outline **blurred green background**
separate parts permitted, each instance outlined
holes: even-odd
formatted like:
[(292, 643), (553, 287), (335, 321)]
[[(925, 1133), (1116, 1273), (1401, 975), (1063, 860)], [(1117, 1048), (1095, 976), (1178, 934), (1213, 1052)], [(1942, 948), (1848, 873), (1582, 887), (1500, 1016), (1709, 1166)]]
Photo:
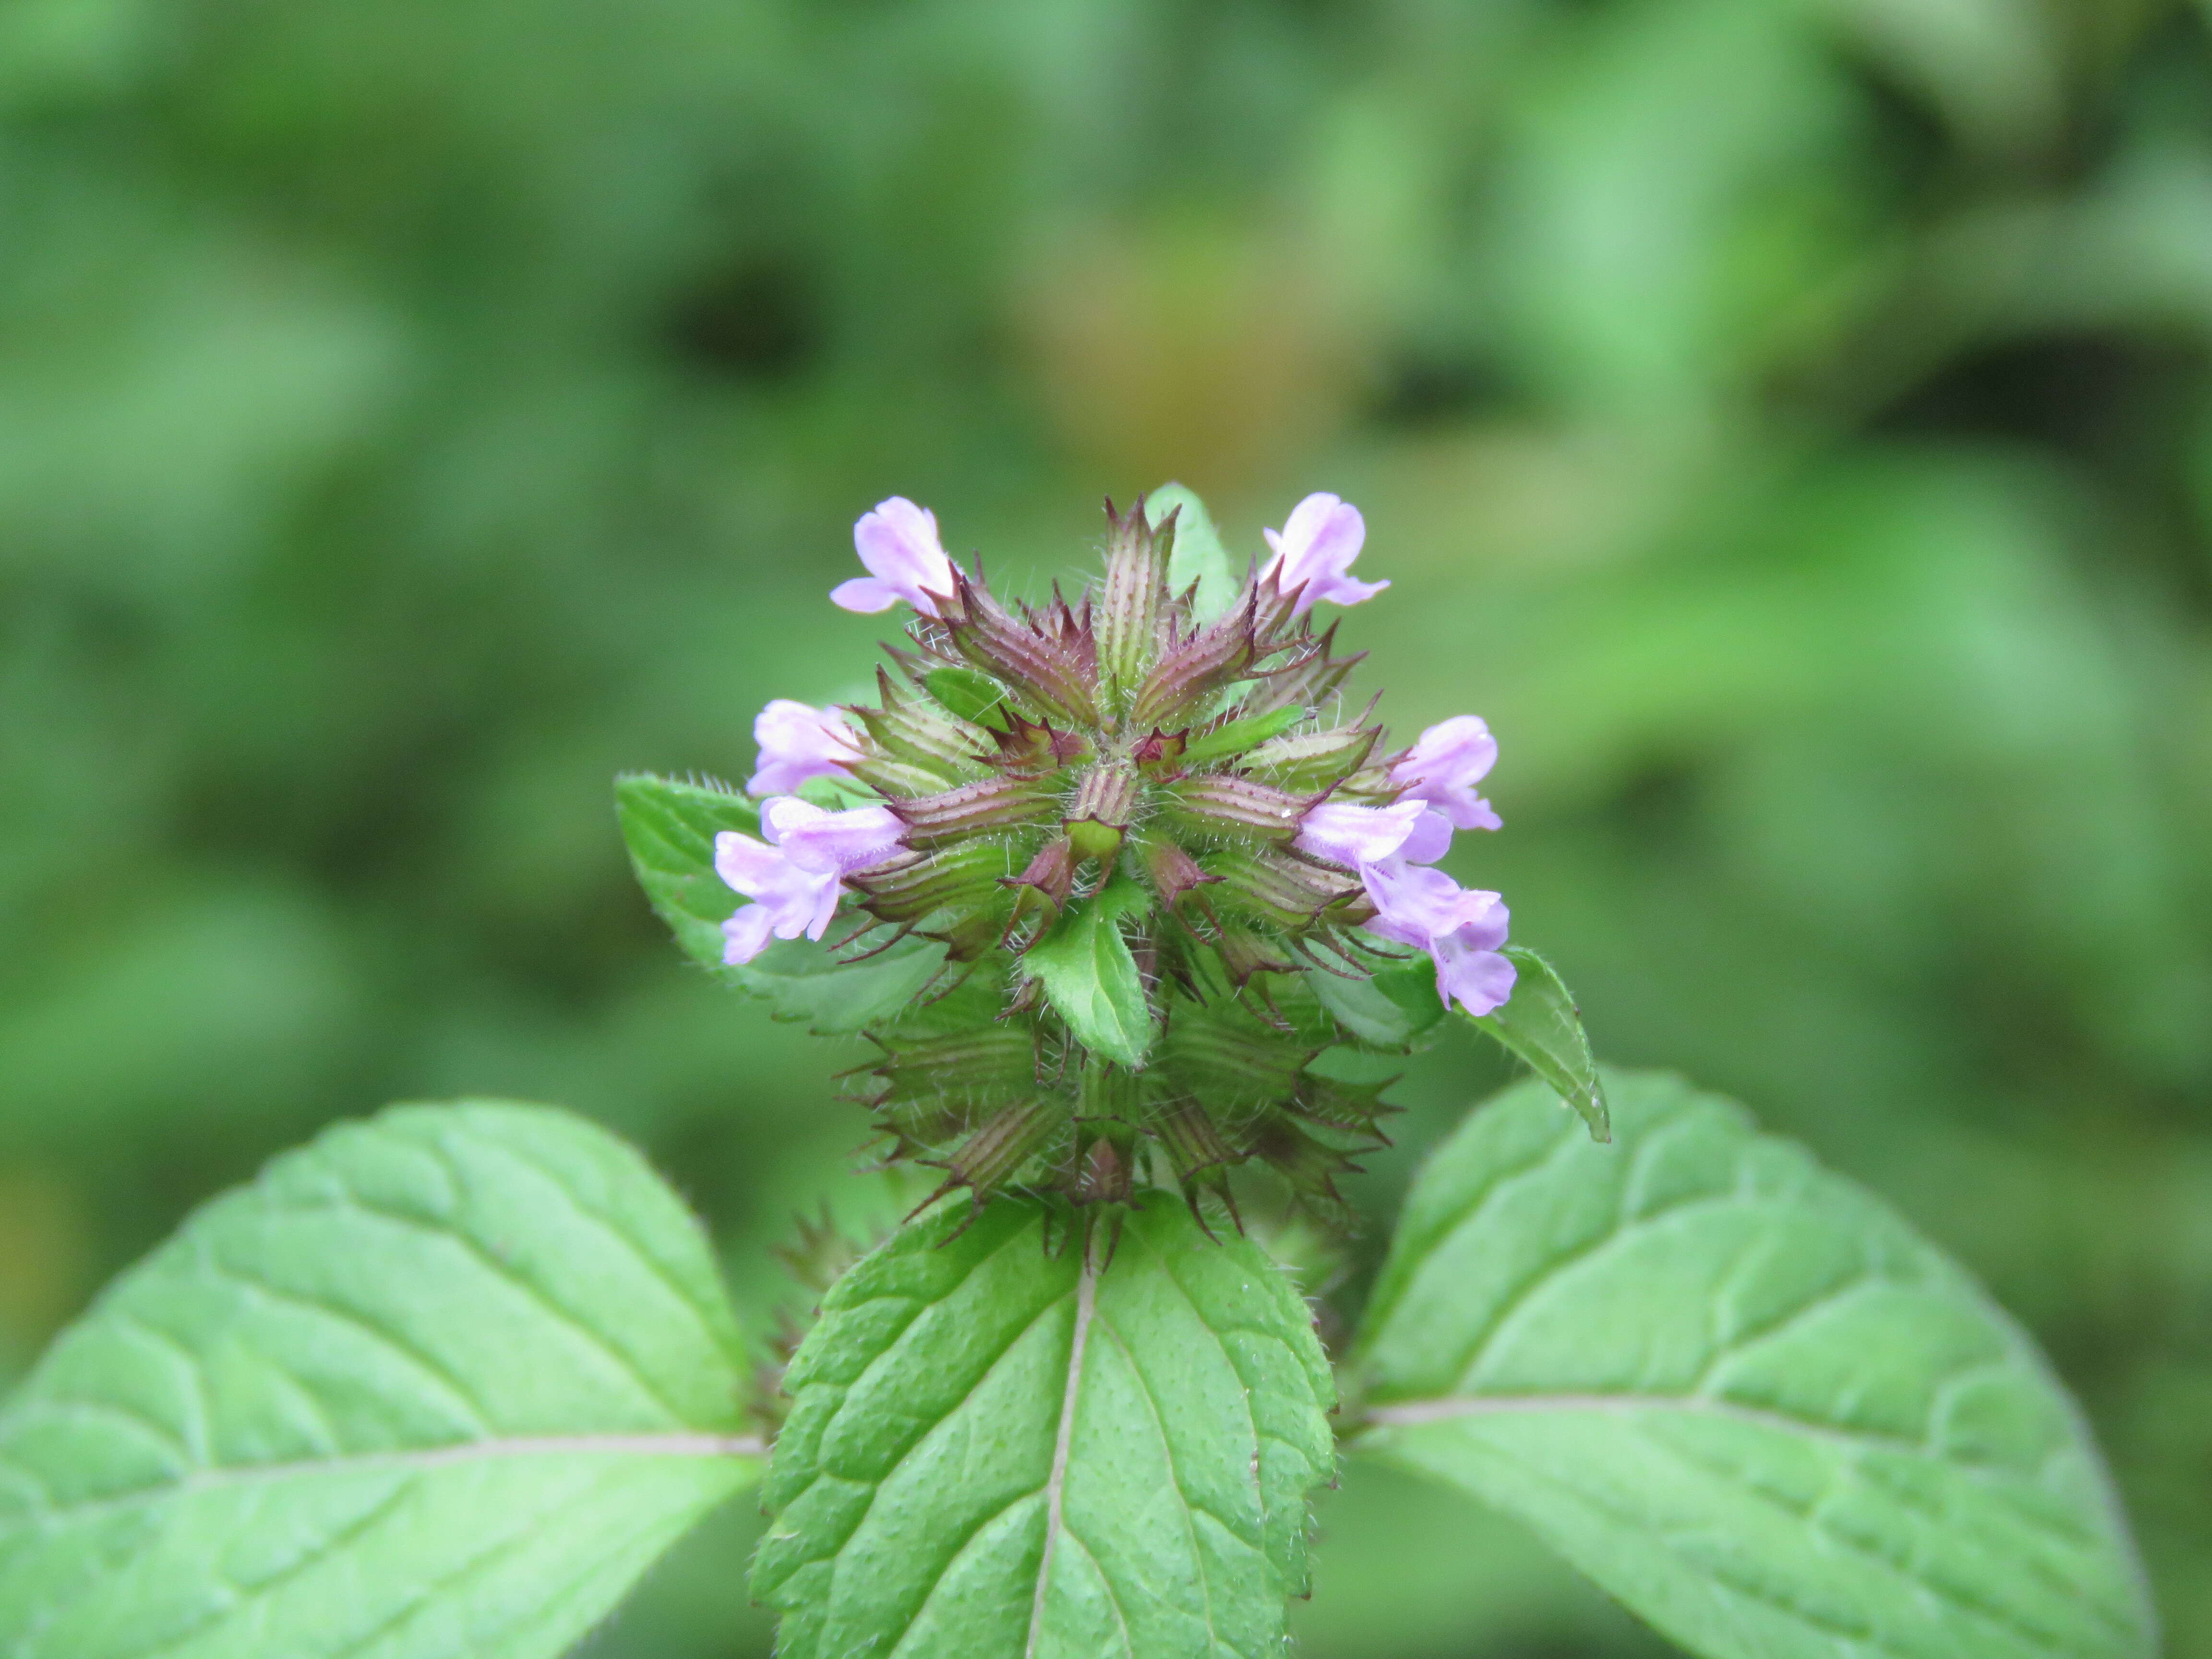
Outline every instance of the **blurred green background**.
[[(884, 624), (831, 609), (856, 515), (894, 491), (933, 506), (952, 547), (1033, 586), (1088, 560), (1099, 498), (1181, 477), (1246, 550), (1309, 489), (1357, 501), (1389, 593), (1346, 619), (1396, 730), (1474, 709), (1500, 732), (1503, 832), (1459, 858), (1577, 985), (1601, 1050), (1732, 1091), (1955, 1248), (2037, 1332), (2093, 1415), (2136, 1519), (2179, 1656), (2212, 1656), (2212, 44), (2204, 12), (2147, 0), (0, 0), (0, 1372), (16, 1370), (105, 1277), (277, 1147), (389, 1099), (484, 1092), (573, 1103), (639, 1137), (717, 1225), (749, 1307), (792, 1303), (763, 1255), (824, 1194), (855, 1218), (892, 1209), (884, 1178), (846, 1173), (864, 1124), (830, 1079), (860, 1056), (773, 1025), (682, 966), (626, 874), (607, 795), (618, 768), (746, 775), (759, 704), (857, 693)], [(1451, 1498), (1357, 1470), (1328, 1502), (1306, 1653), (1559, 1659), (1661, 1650), (1512, 1531)], [(766, 1648), (742, 1589), (751, 1505), (740, 1502), (592, 1641), (605, 1659), (731, 1659)], [(1504, 1073), (1472, 1043), (1425, 1055), (1403, 1086), (1402, 1146), (1356, 1186), (1383, 1217), (1422, 1143)]]

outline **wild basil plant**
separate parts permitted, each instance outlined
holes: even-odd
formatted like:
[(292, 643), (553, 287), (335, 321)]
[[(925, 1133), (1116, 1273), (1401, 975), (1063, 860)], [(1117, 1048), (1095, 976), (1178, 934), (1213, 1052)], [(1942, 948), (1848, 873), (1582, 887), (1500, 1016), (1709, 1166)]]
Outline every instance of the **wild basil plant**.
[[(1499, 828), (1477, 789), (1498, 752), (1481, 720), (1462, 714), (1400, 744), (1350, 701), (1334, 613), (1385, 586), (1352, 576), (1364, 526), (1336, 496), (1309, 496), (1240, 575), (1194, 497), (1173, 486), (1109, 518), (1103, 573), (1084, 593), (1019, 605), (946, 556), (931, 514), (896, 498), (860, 519), (847, 610), (906, 612), (866, 705), (769, 704), (748, 790), (634, 775), (617, 786), (623, 831), (650, 900), (707, 970), (828, 1037), (866, 1039), (856, 1082), (889, 1159), (931, 1170), (934, 1195), (835, 1279), (780, 1371), (740, 1329), (699, 1225), (635, 1152), (568, 1112), (501, 1102), (404, 1106), (332, 1130), (204, 1209), (62, 1337), (0, 1415), (0, 1654), (8, 1659), (532, 1658), (573, 1644), (700, 1516), (757, 1486), (769, 1522), (750, 1578), (794, 1659), (1266, 1656), (1284, 1647), (1286, 1601), (1308, 1593), (1311, 1501), (1345, 1456), (1386, 1460), (1507, 1511), (1683, 1649), (1722, 1659), (2120, 1659), (2152, 1651), (2152, 1622), (2125, 1530), (2080, 1416), (2027, 1337), (1972, 1282), (1877, 1200), (1673, 1076), (1598, 1073), (1560, 979), (1509, 935), (1505, 904), (1437, 867), (1455, 836)], [(1334, 1354), (1268, 1240), (1351, 1223), (1336, 1184), (1381, 1138), (1387, 1061), (1431, 1042), (1469, 1019), (1534, 1074), (1477, 1110), (1427, 1159), (1358, 1316)]]

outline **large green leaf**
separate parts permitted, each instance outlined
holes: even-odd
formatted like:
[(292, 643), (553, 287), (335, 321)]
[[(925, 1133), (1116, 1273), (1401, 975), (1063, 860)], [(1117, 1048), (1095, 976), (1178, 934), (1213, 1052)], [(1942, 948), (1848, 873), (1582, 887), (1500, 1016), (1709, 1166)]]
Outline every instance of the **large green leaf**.
[(969, 1200), (954, 1199), (894, 1238), (833, 1287), (787, 1379), (794, 1401), (765, 1494), (773, 1522), (753, 1570), (755, 1596), (784, 1613), (779, 1651), (788, 1659), (897, 1652), (908, 1659), (1154, 1659), (1281, 1654), (1286, 1595), (1304, 1592), (1307, 1492), (1331, 1472), (1330, 1378), (1304, 1304), (1283, 1273), (1241, 1237), (1212, 1243), (1175, 1199), (1154, 1194), (1128, 1223), (1109, 1262), (1103, 1225), (1086, 1251), (1079, 1224), (1035, 1202), (1000, 1199), (969, 1225)]
[(746, 1359), (703, 1236), (680, 1202), (629, 1148), (583, 1120), (547, 1108), (477, 1103), (401, 1109), (333, 1131), (195, 1214), (178, 1237), (118, 1281), (58, 1343), (0, 1414), (0, 1650), (14, 1659), (522, 1659), (557, 1654), (605, 1613), (641, 1571), (698, 1516), (756, 1476), (761, 1451), (742, 1419)]
[(758, 836), (758, 805), (726, 788), (632, 774), (617, 781), (617, 799), (621, 826), (640, 884), (687, 954), (726, 983), (770, 1001), (779, 1018), (802, 1021), (825, 1036), (854, 1032), (905, 1012), (945, 965), (944, 946), (919, 939), (906, 940), (859, 961), (841, 963), (823, 944), (806, 939), (778, 940), (749, 964), (725, 965), (720, 926), (744, 902), (714, 871), (714, 837), (725, 830)]
[(1142, 1065), (1155, 1036), (1142, 981), (1131, 951), (1119, 929), (1121, 918), (1140, 911), (1149, 901), (1142, 887), (1119, 875), (1096, 896), (1072, 905), (1052, 928), (1023, 956), (1023, 967), (1042, 983), (1046, 996), (1077, 1039), (1094, 1054), (1133, 1067)]
[(1520, 1085), (1479, 1111), (1437, 1154), (1414, 1187), (1353, 1360), (1369, 1398), (1358, 1449), (1443, 1478), (1524, 1520), (1606, 1589), (1679, 1643), (1717, 1659), (2131, 1659), (2151, 1651), (2151, 1621), (2126, 1534), (2079, 1415), (2028, 1340), (1963, 1273), (1871, 1195), (1820, 1168), (1796, 1146), (1758, 1134), (1741, 1109), (1668, 1077), (1611, 1073), (1617, 1146), (1595, 1146), (1542, 1086)]
[(1557, 973), (1543, 957), (1525, 947), (1507, 945), (1503, 952), (1516, 966), (1517, 977), (1510, 1000), (1490, 1014), (1471, 1019), (1520, 1058), (1583, 1120), (1595, 1140), (1610, 1139), (1610, 1119), (1601, 1078), (1575, 1001)]

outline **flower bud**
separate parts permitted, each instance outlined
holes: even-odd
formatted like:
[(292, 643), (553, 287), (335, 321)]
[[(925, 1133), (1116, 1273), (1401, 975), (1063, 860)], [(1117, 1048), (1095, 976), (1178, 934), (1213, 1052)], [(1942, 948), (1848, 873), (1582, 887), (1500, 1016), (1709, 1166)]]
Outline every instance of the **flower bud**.
[(1174, 537), (1172, 512), (1167, 522), (1155, 527), (1146, 521), (1144, 497), (1139, 496), (1127, 514), (1116, 514), (1109, 501), (1109, 533), (1104, 575), (1098, 604), (1098, 664), (1109, 698), (1117, 704), (1123, 702), (1147, 673), (1158, 653), (1168, 605), (1167, 568)]
[(1002, 774), (929, 796), (894, 802), (890, 808), (905, 827), (905, 841), (916, 848), (971, 841), (983, 835), (1048, 820), (1055, 815), (1056, 800), (1034, 781)]
[(1131, 711), (1133, 722), (1145, 726), (1177, 726), (1224, 684), (1241, 678), (1256, 659), (1255, 592), (1249, 583), (1237, 605), (1215, 623), (1186, 635), (1171, 636), (1136, 693)]
[(1334, 789), (1361, 769), (1382, 734), (1378, 728), (1353, 726), (1275, 738), (1246, 753), (1243, 767), (1250, 775), (1284, 790), (1319, 794)]
[(917, 766), (939, 775), (940, 787), (981, 775), (992, 743), (992, 733), (949, 713), (933, 700), (896, 684), (880, 666), (877, 676), (881, 707), (862, 707), (851, 710), (883, 757)]
[(997, 911), (1003, 902), (999, 880), (1004, 873), (1004, 854), (1001, 848), (986, 843), (952, 848), (933, 854), (913, 853), (848, 877), (847, 884), (858, 893), (866, 909), (878, 921), (913, 927), (945, 910), (960, 916)]
[(1002, 681), (1042, 712), (1044, 717), (1077, 725), (1094, 724), (1098, 717), (1093, 690), (1097, 666), (1096, 647), (1086, 623), (1058, 602), (1042, 617), (1027, 611), (1018, 618), (999, 604), (981, 580), (956, 571), (957, 592), (952, 605), (943, 613), (951, 642), (962, 657)]
[(1241, 841), (1288, 843), (1296, 835), (1314, 798), (1297, 796), (1256, 781), (1234, 775), (1212, 775), (1184, 780), (1159, 791), (1159, 800), (1167, 818), (1200, 836)]

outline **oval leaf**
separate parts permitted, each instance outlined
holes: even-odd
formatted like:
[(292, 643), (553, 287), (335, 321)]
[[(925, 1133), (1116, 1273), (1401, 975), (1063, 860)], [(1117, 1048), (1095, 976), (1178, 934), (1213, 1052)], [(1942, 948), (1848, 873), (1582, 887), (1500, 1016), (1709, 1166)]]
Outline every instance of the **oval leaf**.
[(1210, 1242), (1180, 1203), (1156, 1194), (1128, 1221), (1109, 1262), (1103, 1223), (1088, 1249), (1065, 1212), (1002, 1198), (974, 1219), (966, 1200), (953, 1200), (890, 1241), (832, 1288), (786, 1380), (794, 1401), (765, 1493), (773, 1522), (753, 1570), (755, 1597), (784, 1613), (777, 1651), (787, 1659), (896, 1652), (908, 1659), (1094, 1659), (1094, 1656), (1280, 1656), (1287, 1595), (1304, 1593), (1307, 1492), (1331, 1474), (1330, 1378), (1304, 1304), (1284, 1274), (1243, 1237)]
[(720, 926), (744, 901), (722, 881), (713, 867), (714, 836), (723, 830), (759, 835), (757, 804), (727, 788), (632, 774), (617, 781), (620, 825), (641, 885), (686, 953), (726, 983), (770, 1001), (777, 1018), (803, 1022), (820, 1035), (845, 1035), (893, 1018), (909, 1009), (945, 964), (944, 946), (919, 939), (905, 940), (856, 962), (841, 962), (821, 944), (809, 939), (777, 940), (749, 964), (725, 965)]
[(1717, 1659), (2133, 1659), (2151, 1650), (2150, 1620), (2123, 1522), (2076, 1411), (2027, 1339), (1972, 1280), (1881, 1203), (1787, 1143), (1756, 1133), (1741, 1109), (1666, 1077), (1611, 1074), (1618, 1146), (1597, 1146), (1534, 1084), (1511, 1090), (1473, 1116), (1420, 1176), (1369, 1312), (1355, 1362), (1371, 1391), (1358, 1449), (1441, 1478), (1522, 1519), (1608, 1591), (1680, 1644)]
[(1140, 912), (1149, 902), (1142, 887), (1119, 875), (1091, 899), (1072, 907), (1021, 958), (1023, 968), (1040, 981), (1049, 1001), (1079, 1042), (1094, 1054), (1132, 1068), (1142, 1066), (1154, 1037), (1150, 1009), (1135, 960), (1118, 927), (1121, 917)]
[(1472, 1017), (1472, 1021), (1520, 1058), (1582, 1118), (1594, 1140), (1603, 1142), (1611, 1139), (1609, 1113), (1601, 1079), (1577, 1007), (1556, 971), (1535, 951), (1508, 945), (1502, 952), (1516, 966), (1516, 980), (1509, 1000), (1487, 1016)]
[(558, 1654), (591, 1626), (693, 1520), (757, 1475), (760, 1449), (740, 1419), (745, 1356), (702, 1235), (682, 1205), (632, 1150), (583, 1120), (545, 1108), (472, 1104), (402, 1108), (333, 1131), (195, 1214), (178, 1237), (115, 1283), (0, 1410), (0, 1650), (17, 1659), (220, 1659), (243, 1654), (520, 1659)]

